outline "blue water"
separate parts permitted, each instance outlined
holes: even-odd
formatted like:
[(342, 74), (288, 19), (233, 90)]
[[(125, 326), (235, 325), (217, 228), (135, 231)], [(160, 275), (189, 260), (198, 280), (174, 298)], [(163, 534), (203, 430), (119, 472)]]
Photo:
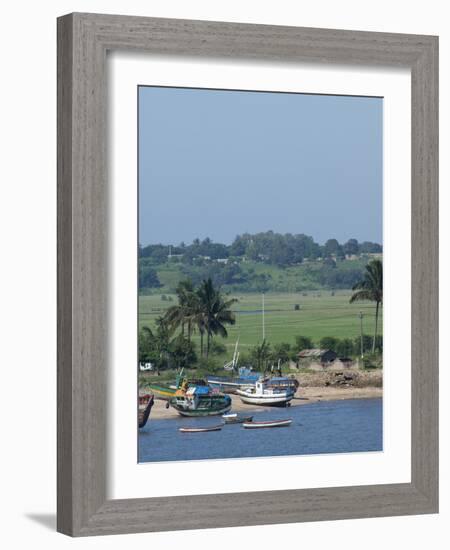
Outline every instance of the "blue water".
[(287, 408), (276, 408), (254, 414), (254, 421), (287, 418), (293, 418), (293, 423), (288, 427), (252, 430), (244, 429), (241, 424), (225, 425), (221, 431), (200, 433), (179, 433), (178, 428), (184, 426), (213, 426), (221, 423), (221, 417), (197, 418), (178, 417), (173, 419), (155, 420), (150, 417), (148, 423), (139, 433), (139, 462), (148, 462), (275, 456), (378, 451), (382, 451), (382, 399), (352, 399), (348, 400), (321, 402)]

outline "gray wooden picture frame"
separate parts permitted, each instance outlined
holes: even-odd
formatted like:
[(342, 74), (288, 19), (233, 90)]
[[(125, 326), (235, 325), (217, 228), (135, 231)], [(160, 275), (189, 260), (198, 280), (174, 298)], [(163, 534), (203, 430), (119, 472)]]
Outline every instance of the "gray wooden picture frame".
[[(220, 527), (433, 513), (438, 512), (438, 37), (380, 33), (75, 13), (58, 18), (58, 430), (57, 531), (75, 536)], [(410, 68), (412, 76), (412, 386), (412, 478), (410, 483), (360, 486), (118, 500), (107, 500), (106, 435), (107, 417), (106, 386), (108, 329), (107, 316), (108, 190), (106, 148), (106, 54), (110, 49), (164, 54), (343, 64), (385, 65)]]

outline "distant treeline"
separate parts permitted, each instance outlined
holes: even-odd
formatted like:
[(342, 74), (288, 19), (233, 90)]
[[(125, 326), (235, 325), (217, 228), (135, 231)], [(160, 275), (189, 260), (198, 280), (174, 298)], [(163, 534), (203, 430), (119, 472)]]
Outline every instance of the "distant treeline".
[[(195, 239), (192, 244), (168, 245), (156, 244), (139, 248), (139, 288), (144, 289), (156, 289), (164, 286), (158, 275), (158, 270), (169, 262), (178, 271), (179, 279), (189, 278), (196, 285), (205, 279), (211, 278), (214, 284), (245, 292), (278, 291), (297, 291), (317, 289), (343, 289), (350, 288), (361, 278), (367, 259), (364, 255), (382, 253), (381, 244), (370, 242), (359, 243), (356, 239), (350, 239), (342, 244), (335, 239), (329, 239), (323, 246), (316, 243), (311, 237), (304, 235), (280, 234), (270, 231), (263, 233), (238, 235), (231, 245), (216, 243), (207, 238), (202, 241)], [(346, 262), (345, 258), (357, 258), (355, 262)]]
[(312, 237), (302, 234), (281, 234), (270, 231), (261, 233), (253, 234), (245, 233), (236, 237), (231, 245), (216, 243), (207, 238), (201, 241), (197, 238), (189, 245), (182, 243), (178, 245), (167, 245), (157, 244), (140, 247), (140, 258), (150, 257), (160, 263), (167, 260), (169, 254), (180, 258), (183, 263), (192, 264), (200, 257), (215, 260), (234, 258), (245, 258), (249, 260), (258, 261), (281, 267), (285, 267), (299, 264), (305, 260), (315, 260), (319, 258), (332, 258), (343, 259), (347, 256), (358, 256), (362, 254), (382, 253), (382, 246), (377, 243), (367, 241), (360, 243), (355, 239), (350, 239), (342, 244), (336, 239), (328, 239), (324, 245), (317, 244)]

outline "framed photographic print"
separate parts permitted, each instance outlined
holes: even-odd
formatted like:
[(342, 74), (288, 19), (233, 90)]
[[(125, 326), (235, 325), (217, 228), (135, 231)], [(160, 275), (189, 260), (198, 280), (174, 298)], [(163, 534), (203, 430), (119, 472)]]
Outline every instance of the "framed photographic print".
[(74, 536), (307, 521), (438, 512), (437, 400), (437, 37), (71, 13), (58, 20), (58, 307), (58, 530)]

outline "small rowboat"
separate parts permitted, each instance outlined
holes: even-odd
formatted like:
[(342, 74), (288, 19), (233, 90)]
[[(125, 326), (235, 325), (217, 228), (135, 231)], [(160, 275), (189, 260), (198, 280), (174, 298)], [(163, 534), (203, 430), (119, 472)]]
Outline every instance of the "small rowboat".
[(231, 414), (226, 414), (222, 415), (222, 417), (226, 424), (232, 424), (239, 423), (250, 422), (253, 420), (253, 416), (245, 416), (239, 415), (236, 413), (229, 413)]
[(254, 429), (258, 428), (262, 428), (283, 427), (288, 426), (292, 423), (292, 419), (285, 419), (283, 420), (264, 421), (256, 422), (244, 422), (243, 425), (244, 428)]
[(183, 433), (195, 433), (204, 432), (217, 431), (221, 430), (223, 425), (215, 425), (217, 426), (207, 427), (185, 427), (179, 428), (179, 431)]

